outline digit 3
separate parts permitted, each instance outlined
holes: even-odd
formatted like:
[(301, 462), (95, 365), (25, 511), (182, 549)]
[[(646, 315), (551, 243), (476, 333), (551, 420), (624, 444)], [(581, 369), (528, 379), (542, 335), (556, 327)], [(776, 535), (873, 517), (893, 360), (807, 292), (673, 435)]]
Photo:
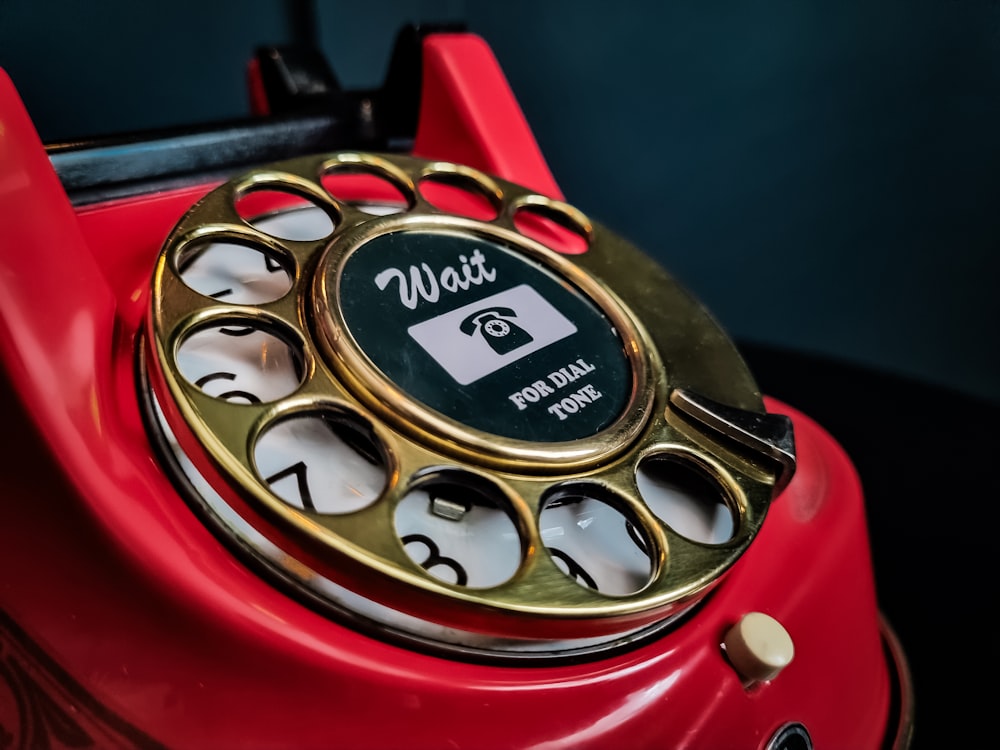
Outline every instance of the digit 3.
[[(451, 570), (455, 575), (455, 585), (466, 586), (468, 582), (468, 576), (462, 565), (452, 558), (440, 554), (440, 550), (435, 542), (424, 534), (415, 533), (404, 536), (401, 540), (405, 548), (414, 542), (425, 546), (428, 554), (425, 560), (417, 563), (429, 573), (434, 567), (443, 566)], [(411, 555), (415, 562), (417, 558)], [(441, 577), (431, 573), (437, 577)]]

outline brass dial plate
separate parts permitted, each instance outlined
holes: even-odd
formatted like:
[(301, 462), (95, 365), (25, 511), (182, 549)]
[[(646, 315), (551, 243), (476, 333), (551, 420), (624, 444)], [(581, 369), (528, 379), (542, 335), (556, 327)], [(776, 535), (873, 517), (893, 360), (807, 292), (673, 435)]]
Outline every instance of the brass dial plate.
[[(489, 637), (536, 640), (612, 639), (677, 615), (711, 589), (756, 536), (781, 473), (768, 452), (719, 428), (705, 404), (725, 404), (726, 413), (765, 418), (760, 394), (738, 352), (717, 324), (666, 272), (625, 241), (566, 204), (465, 167), (395, 155), (346, 152), (292, 160), (252, 171), (218, 187), (192, 208), (168, 237), (155, 268), (147, 329), (143, 387), (149, 389), (180, 448), (238, 517), (281, 552), (289, 567), (303, 567), (410, 619)], [(510, 431), (472, 426), (447, 401), (429, 405), (377, 360), (345, 310), (345, 268), (389, 236), (474, 243), (498, 262), (523, 263), (530, 278), (546, 277), (604, 322), (619, 347), (621, 401), (593, 432), (564, 439), (532, 439), (530, 420)], [(312, 496), (291, 502), (276, 490), (278, 480), (302, 483), (291, 456), (285, 472), (267, 466), (266, 441), (312, 417), (365, 460), (354, 463), (365, 478), (345, 482), (361, 501), (333, 510)], [(408, 531), (414, 494), (420, 492), (432, 522), (444, 526), (481, 517), (515, 541), (508, 571), (487, 570), (474, 586), (464, 566), (449, 566), (449, 557)], [(665, 483), (700, 484), (713, 494), (730, 523), (723, 538), (704, 537), (669, 517), (655, 493)], [(634, 544), (620, 560), (620, 542), (603, 535), (602, 565), (626, 569), (607, 586), (554, 543), (549, 532), (562, 534), (604, 517)], [(205, 246), (260, 254), (260, 277), (213, 291), (212, 282), (194, 281)], [(324, 231), (305, 239), (273, 222), (251, 215), (243, 205), (264, 193), (285, 198), (321, 217)], [(240, 373), (197, 369), (220, 340), (231, 349), (236, 341), (250, 352), (250, 367), (267, 370), (266, 395), (228, 386)], [(488, 265), (471, 259), (473, 250), (453, 269), (468, 287)], [(546, 245), (564, 232), (585, 252), (563, 255)], [(427, 199), (440, 184), (460, 192), (456, 207)], [(594, 367), (583, 356), (566, 361), (565, 376), (582, 376)], [(676, 408), (670, 395), (696, 393), (701, 410)], [(532, 392), (511, 388), (511, 410), (526, 410)], [(397, 198), (389, 213), (371, 211), (386, 189)], [(508, 333), (511, 319), (488, 318), (495, 332)], [(577, 408), (589, 407), (592, 390), (577, 389)], [(584, 550), (594, 540), (586, 535), (566, 542)], [(547, 419), (563, 419), (558, 399)]]

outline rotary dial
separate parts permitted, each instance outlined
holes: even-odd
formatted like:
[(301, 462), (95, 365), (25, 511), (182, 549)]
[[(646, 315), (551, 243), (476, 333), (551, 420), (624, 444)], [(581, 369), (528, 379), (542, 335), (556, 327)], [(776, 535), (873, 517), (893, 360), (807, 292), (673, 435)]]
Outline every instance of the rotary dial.
[(154, 275), (141, 372), (153, 430), (180, 484), (220, 531), (314, 602), (379, 633), (458, 653), (553, 656), (605, 649), (664, 627), (713, 588), (755, 537), (773, 494), (795, 467), (787, 420), (765, 413), (756, 387), (734, 347), (700, 306), (651, 260), (570, 206), (466, 167), (399, 156), (345, 152), (290, 161), (248, 173), (214, 190), (188, 212), (164, 244)]

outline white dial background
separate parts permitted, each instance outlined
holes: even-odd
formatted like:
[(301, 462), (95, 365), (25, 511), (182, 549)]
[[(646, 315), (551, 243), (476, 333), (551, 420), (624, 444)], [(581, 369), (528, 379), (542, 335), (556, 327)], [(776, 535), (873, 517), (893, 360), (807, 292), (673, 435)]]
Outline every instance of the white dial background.
[(733, 513), (724, 501), (725, 495), (712, 481), (676, 461), (664, 460), (648, 460), (640, 464), (636, 477), (640, 494), (652, 512), (680, 535), (695, 541), (711, 544), (723, 543), (732, 538), (735, 528)]
[(240, 304), (259, 304), (273, 301), (280, 298), (290, 290), (292, 284), (290, 276), (280, 264), (262, 251), (244, 245), (227, 242), (215, 242), (198, 249), (183, 265), (180, 274), (182, 280), (195, 291), (225, 303)]
[[(509, 516), (498, 507), (475, 502), (471, 491), (465, 505), (467, 509), (458, 521), (433, 512), (435, 492), (431, 489), (408, 492), (397, 507), (395, 518), (396, 530), (409, 556), (432, 576), (446, 582), (476, 588), (483, 588), (498, 585), (513, 576), (521, 563), (522, 547), (517, 528)], [(453, 501), (457, 492), (450, 487), (447, 496)]]
[(203, 328), (186, 337), (179, 346), (176, 358), (177, 366), (183, 377), (207, 394), (221, 399), (239, 403), (257, 403), (273, 401), (293, 393), (299, 386), (301, 369), (296, 354), (289, 345), (275, 335), (250, 325), (230, 323), (225, 325)]
[[(334, 223), (326, 212), (314, 205), (308, 204), (300, 207), (287, 209), (278, 212), (266, 214), (248, 220), (250, 224), (260, 231), (275, 237), (295, 241), (307, 241), (318, 240), (330, 235), (334, 228)], [(258, 191), (258, 193), (275, 193), (280, 191)]]
[(332, 428), (333, 419), (311, 414), (281, 420), (261, 434), (255, 446), (254, 461), (260, 478), (278, 497), (296, 508), (314, 510), (319, 513), (340, 514), (356, 511), (368, 506), (379, 498), (387, 482), (385, 466), (376, 454), (365, 455), (341, 435), (350, 435), (351, 428), (341, 425), (339, 433)]
[(543, 509), (539, 518), (542, 541), (558, 567), (579, 584), (609, 595), (628, 595), (640, 590), (648, 583), (652, 573), (652, 563), (646, 551), (648, 543), (622, 513), (603, 501), (588, 497), (571, 497), (564, 501), (550, 502)]

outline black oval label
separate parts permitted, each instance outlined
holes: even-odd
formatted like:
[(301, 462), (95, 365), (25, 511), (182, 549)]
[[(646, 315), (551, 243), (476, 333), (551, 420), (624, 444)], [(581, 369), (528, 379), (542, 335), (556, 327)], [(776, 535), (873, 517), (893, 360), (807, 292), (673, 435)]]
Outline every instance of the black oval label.
[(356, 248), (344, 263), (339, 282), (340, 308), (351, 335), (377, 368), (410, 396), (430, 408), (465, 425), (492, 434), (525, 441), (558, 442), (589, 437), (610, 425), (621, 415), (629, 399), (632, 381), (629, 363), (614, 325), (591, 300), (537, 261), (493, 241), (474, 235), (446, 231), (402, 230), (375, 237)]

